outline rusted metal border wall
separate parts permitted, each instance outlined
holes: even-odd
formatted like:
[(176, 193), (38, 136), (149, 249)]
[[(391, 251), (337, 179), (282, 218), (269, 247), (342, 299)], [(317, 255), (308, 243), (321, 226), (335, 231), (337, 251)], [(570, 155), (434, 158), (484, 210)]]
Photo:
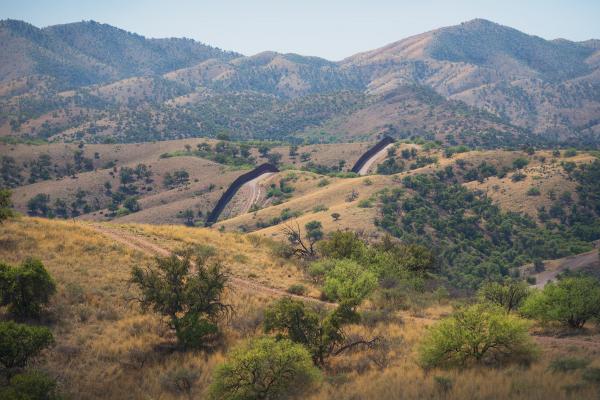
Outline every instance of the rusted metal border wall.
[(269, 163), (265, 163), (250, 171), (240, 176), (235, 180), (233, 182), (221, 197), (209, 215), (206, 221), (206, 226), (209, 226), (215, 223), (226, 206), (231, 200), (240, 188), (244, 184), (266, 173), (273, 172), (279, 172), (277, 167)]
[(365, 163), (378, 152), (386, 146), (396, 141), (392, 138), (387, 136), (371, 148), (364, 153), (356, 162), (350, 172), (358, 173)]

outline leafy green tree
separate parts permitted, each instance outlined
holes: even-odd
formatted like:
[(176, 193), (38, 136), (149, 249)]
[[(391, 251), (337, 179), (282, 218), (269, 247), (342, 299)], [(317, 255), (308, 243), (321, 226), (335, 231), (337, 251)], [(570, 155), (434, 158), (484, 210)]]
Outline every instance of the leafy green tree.
[(422, 341), (419, 348), (420, 363), (425, 368), (444, 367), (464, 367), (470, 364), (496, 364), (514, 362), (528, 363), (536, 357), (536, 348), (528, 334), (529, 322), (513, 314), (508, 314), (500, 307), (484, 304), (476, 304), (459, 310), (453, 315), (443, 319), (429, 329)]
[(526, 315), (546, 322), (551, 321), (557, 321), (573, 328), (582, 328), (587, 321), (591, 319), (600, 317), (600, 284), (596, 279), (589, 277), (578, 277), (574, 278), (566, 278), (556, 283), (550, 283), (546, 285), (542, 291), (538, 291), (528, 298), (522, 306), (521, 311)]
[(9, 156), (2, 156), (0, 160), (0, 186), (8, 187), (9, 188), (13, 188), (20, 185), (23, 179), (21, 175), (21, 169), (16, 163), (14, 158)]
[(12, 194), (9, 189), (0, 189), (0, 225), (7, 219), (13, 216), (11, 196)]
[(41, 351), (49, 346), (53, 343), (53, 336), (48, 328), (42, 327), (30, 326), (16, 323), (12, 321), (0, 322), (0, 362), (3, 374), (8, 377), (12, 376), (21, 369), (26, 367), (31, 360), (37, 356)]
[(212, 399), (225, 400), (259, 400), (305, 398), (306, 394), (320, 381), (321, 377), (319, 370), (312, 364), (310, 355), (304, 347), (288, 340), (276, 340), (272, 338), (259, 338), (250, 341), (232, 350), (229, 354), (226, 362), (216, 368), (213, 382), (210, 388), (210, 395)]
[(529, 163), (529, 161), (525, 158), (518, 158), (514, 160), (512, 164), (514, 169), (521, 169), (528, 165)]
[(130, 212), (136, 212), (140, 210), (141, 209), (138, 201), (136, 197), (132, 196), (127, 198), (126, 198), (123, 204), (123, 207), (127, 209)]
[(42, 193), (38, 193), (29, 200), (27, 204), (28, 212), (31, 216), (49, 216), (50, 207), (49, 209), (50, 195)]
[(2, 306), (8, 306), (9, 311), (14, 315), (20, 318), (29, 318), (39, 316), (43, 305), (47, 304), (56, 290), (55, 283), (44, 267), (41, 261), (34, 259), (27, 259), (19, 267), (15, 267), (5, 264), (0, 263), (0, 298)]
[(219, 264), (206, 265), (201, 255), (195, 255), (191, 249), (168, 257), (156, 257), (156, 265), (146, 268), (137, 266), (133, 268), (131, 282), (139, 287), (141, 293), (139, 300), (144, 311), (150, 309), (168, 318), (169, 327), (175, 331), (180, 346), (184, 348), (198, 348), (204, 346), (210, 338), (214, 338), (219, 333), (218, 322), (229, 313), (231, 307), (222, 301), (223, 291), (227, 282), (227, 278)]
[(180, 218), (184, 219), (186, 227), (187, 226), (194, 226), (195, 215), (192, 209), (187, 209), (183, 211), (179, 214)]
[(519, 308), (530, 294), (530, 290), (526, 282), (518, 280), (507, 278), (502, 284), (497, 282), (487, 282), (481, 287), (478, 293), (480, 298), (483, 302), (488, 302), (504, 308), (506, 312), (510, 312)]
[(62, 398), (58, 393), (56, 381), (41, 372), (34, 371), (15, 375), (10, 380), (7, 386), (0, 388), (0, 398), (7, 400), (58, 400)]
[(317, 247), (321, 255), (324, 257), (339, 259), (347, 258), (357, 260), (362, 258), (366, 251), (366, 245), (355, 232), (349, 231), (336, 231), (329, 234), (327, 238), (318, 243)]
[(368, 341), (361, 338), (354, 340), (349, 340), (348, 335), (343, 331), (343, 327), (348, 324), (357, 323), (360, 319), (360, 315), (355, 311), (359, 303), (355, 301), (341, 302), (336, 309), (327, 313), (319, 313), (308, 307), (302, 302), (288, 298), (284, 298), (272, 304), (265, 312), (264, 329), (266, 333), (276, 333), (278, 338), (285, 338), (305, 346), (309, 351), (313, 361), (316, 365), (323, 366), (328, 358), (339, 354), (353, 347), (363, 345), (369, 347), (373, 346), (380, 338), (376, 338)]
[(258, 148), (258, 150), (262, 158), (266, 158), (270, 151), (270, 147), (266, 146), (263, 145)]
[(335, 265), (331, 270), (326, 273), (323, 291), (327, 298), (333, 300), (356, 300), (361, 301), (365, 298), (370, 295), (377, 285), (377, 278), (375, 274), (352, 260), (346, 259), (342, 260), (336, 260)]

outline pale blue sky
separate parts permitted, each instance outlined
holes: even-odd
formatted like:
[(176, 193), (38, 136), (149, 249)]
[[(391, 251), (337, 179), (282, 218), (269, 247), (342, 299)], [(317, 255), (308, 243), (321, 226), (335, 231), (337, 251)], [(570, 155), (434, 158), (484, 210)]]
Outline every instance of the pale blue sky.
[(266, 50), (321, 56), (333, 60), (338, 60), (360, 51), (372, 49), (414, 34), (444, 26), (452, 25), (478, 17), (488, 19), (548, 39), (565, 38), (577, 41), (600, 37), (600, 0), (462, 0), (418, 0), (414, 1), (372, 0), (365, 1), (351, 0), (222, 0), (214, 1), (172, 0), (168, 1), (148, 0), (62, 0), (44, 1), (22, 0), (14, 1), (0, 0), (0, 19), (11, 18), (24, 20), (40, 27), (50, 25), (91, 19), (151, 37), (189, 37), (228, 50), (233, 50), (249, 55)]

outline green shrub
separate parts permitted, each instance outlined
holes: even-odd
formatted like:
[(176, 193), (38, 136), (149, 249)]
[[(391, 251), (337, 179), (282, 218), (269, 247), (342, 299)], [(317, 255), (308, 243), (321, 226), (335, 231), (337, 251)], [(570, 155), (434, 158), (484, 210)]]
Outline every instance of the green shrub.
[(276, 333), (278, 338), (285, 338), (302, 345), (310, 352), (313, 363), (322, 367), (330, 356), (338, 355), (354, 346), (371, 344), (375, 341), (368, 342), (360, 338), (352, 341), (343, 330), (344, 325), (356, 323), (361, 319), (355, 308), (361, 303), (355, 301), (347, 302), (342, 302), (333, 310), (329, 312), (318, 312), (301, 301), (284, 298), (275, 302), (265, 311), (264, 326), (265, 333)]
[(51, 296), (55, 293), (56, 289), (55, 283), (40, 261), (35, 259), (29, 258), (18, 267), (15, 267), (5, 264), (0, 263), (0, 297), (1, 305), (8, 306), (9, 311), (14, 315), (20, 318), (25, 318), (38, 317), (43, 306), (49, 302)]
[(376, 275), (354, 261), (345, 259), (347, 260), (335, 260), (335, 267), (326, 273), (325, 282), (323, 287), (323, 291), (329, 300), (350, 300), (352, 299), (360, 301), (370, 295), (377, 285), (377, 280)]
[(360, 208), (371, 208), (373, 205), (371, 200), (369, 199), (364, 199), (359, 201), (358, 206)]
[(0, 189), (0, 224), (8, 218), (13, 216), (11, 196), (11, 191), (7, 189)]
[(304, 295), (306, 292), (306, 288), (304, 285), (300, 284), (294, 284), (290, 286), (289, 286), (287, 290), (286, 291), (291, 294), (298, 295)]
[[(205, 346), (209, 340), (213, 339), (218, 332), (218, 323), (230, 310), (230, 306), (223, 303), (222, 298), (224, 288), (228, 277), (223, 273), (219, 264), (208, 266), (204, 265), (200, 255), (194, 255), (200, 251), (190, 249), (167, 257), (156, 257), (156, 265), (146, 268), (136, 266), (132, 269), (131, 280), (140, 290), (139, 300), (144, 310), (151, 309), (167, 318), (170, 327), (175, 331), (179, 345), (183, 348), (199, 348)], [(191, 273), (193, 259), (196, 271)]]
[(61, 398), (57, 392), (57, 384), (53, 379), (40, 372), (26, 372), (12, 377), (9, 382), (8, 386), (0, 389), (0, 398), (7, 400), (57, 400)]
[(587, 359), (578, 358), (574, 357), (562, 357), (554, 359), (550, 362), (549, 369), (554, 372), (568, 372), (577, 370), (585, 368), (591, 361)]
[(574, 149), (568, 149), (564, 151), (563, 155), (566, 159), (567, 158), (573, 157), (577, 155), (577, 151)]
[(501, 364), (511, 362), (528, 363), (536, 356), (536, 348), (528, 334), (528, 322), (512, 314), (508, 314), (500, 307), (482, 304), (476, 304), (459, 310), (455, 314), (440, 321), (429, 329), (420, 345), (419, 352), (421, 365), (425, 368), (442, 367), (463, 367), (473, 364)]
[(527, 192), (527, 195), (530, 196), (540, 196), (541, 194), (540, 189), (536, 187), (530, 187)]
[(284, 399), (299, 398), (304, 398), (321, 378), (318, 369), (313, 366), (309, 352), (301, 345), (288, 340), (277, 340), (273, 338), (262, 338), (252, 340), (234, 349), (228, 354), (227, 361), (215, 369), (213, 382), (210, 388), (211, 399), (228, 400)]
[(539, 319), (545, 322), (554, 321), (560, 322), (573, 328), (582, 328), (587, 320), (600, 316), (600, 285), (598, 281), (593, 278), (580, 277), (578, 278), (567, 278), (562, 280), (557, 283), (550, 283), (545, 286), (543, 290), (535, 293), (526, 300), (521, 310), (525, 315)]
[(528, 285), (522, 281), (507, 278), (503, 284), (495, 282), (488, 282), (483, 285), (479, 291), (479, 296), (481, 300), (502, 307), (508, 312), (518, 309), (530, 293)]
[(53, 337), (49, 329), (41, 327), (30, 326), (9, 321), (10, 322), (0, 322), (0, 362), (4, 374), (10, 376), (15, 369), (27, 367), (29, 361), (37, 356), (44, 349), (53, 343)]
[(592, 368), (587, 368), (583, 373), (583, 379), (589, 382), (597, 384), (600, 384), (600, 368), (594, 367), (590, 367)]

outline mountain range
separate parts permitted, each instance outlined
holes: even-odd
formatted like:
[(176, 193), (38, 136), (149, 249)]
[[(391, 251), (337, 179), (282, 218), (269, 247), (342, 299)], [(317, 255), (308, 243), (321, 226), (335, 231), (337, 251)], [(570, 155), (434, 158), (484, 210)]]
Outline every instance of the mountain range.
[(213, 137), (223, 133), (238, 139), (270, 139), (315, 142), (370, 140), (384, 134), (400, 138), (417, 137), (439, 140), (446, 143), (489, 147), (544, 142), (597, 146), (600, 142), (600, 39), (581, 42), (542, 39), (486, 20), (479, 19), (428, 32), (334, 62), (316, 57), (265, 52), (250, 57), (216, 48), (190, 39), (152, 39), (92, 21), (38, 28), (23, 21), (8, 20), (0, 21), (0, 136), (56, 141), (135, 142), (192, 137)]

